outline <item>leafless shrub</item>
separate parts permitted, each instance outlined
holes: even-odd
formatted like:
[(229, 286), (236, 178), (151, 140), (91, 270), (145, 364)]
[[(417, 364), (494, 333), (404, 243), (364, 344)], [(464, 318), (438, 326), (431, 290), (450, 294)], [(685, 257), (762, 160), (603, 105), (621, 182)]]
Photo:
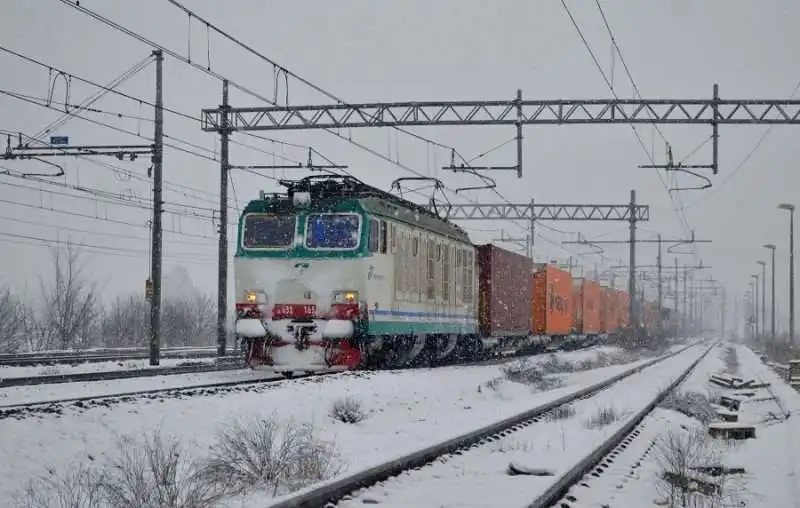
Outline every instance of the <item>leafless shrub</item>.
[(282, 426), (275, 418), (256, 420), (245, 424), (238, 422), (221, 429), (216, 443), (211, 450), (211, 455), (205, 462), (202, 475), (206, 481), (234, 494), (244, 494), (254, 489), (270, 490), (274, 496), (283, 491), (294, 491), (312, 483), (329, 478), (339, 472), (341, 468), (335, 448), (316, 439), (311, 427), (290, 422)]
[(555, 421), (569, 419), (575, 416), (576, 412), (575, 408), (570, 405), (563, 405), (555, 408), (552, 411), (548, 412), (545, 418), (548, 421)]
[(599, 408), (597, 412), (591, 416), (589, 418), (584, 424), (588, 429), (598, 429), (614, 423), (620, 419), (620, 416), (614, 407), (608, 406), (610, 407), (605, 407)]
[(329, 413), (332, 418), (338, 421), (345, 423), (352, 424), (360, 422), (367, 418), (368, 414), (362, 409), (362, 405), (360, 401), (351, 397), (344, 397), (335, 401), (332, 406)]
[(60, 474), (53, 470), (49, 471), (47, 475), (37, 478), (30, 482), (21, 495), (18, 495), (14, 501), (19, 508), (105, 508), (102, 488), (101, 490), (102, 476), (94, 469), (88, 468), (81, 464), (77, 464), (72, 467), (68, 468), (64, 474)]
[[(660, 471), (657, 484), (657, 489), (664, 499), (663, 503), (670, 508), (720, 508), (735, 505), (739, 500), (739, 489), (737, 489), (732, 475), (723, 468), (717, 467), (722, 461), (722, 449), (714, 444), (700, 425), (688, 429), (680, 428), (670, 429), (657, 438), (655, 445), (655, 459)], [(717, 469), (713, 475), (703, 471), (708, 469)]]
[(716, 412), (712, 406), (711, 400), (702, 393), (689, 391), (685, 392), (675, 392), (671, 393), (661, 402), (660, 407), (666, 409), (676, 411), (689, 417), (696, 419), (702, 423), (708, 423), (716, 418)]
[(228, 495), (225, 486), (218, 483), (206, 481), (200, 465), (184, 456), (184, 452), (177, 440), (162, 438), (158, 432), (140, 442), (127, 438), (122, 438), (118, 444), (119, 454), (112, 462), (100, 484), (104, 496), (110, 506), (123, 508), (213, 508)]

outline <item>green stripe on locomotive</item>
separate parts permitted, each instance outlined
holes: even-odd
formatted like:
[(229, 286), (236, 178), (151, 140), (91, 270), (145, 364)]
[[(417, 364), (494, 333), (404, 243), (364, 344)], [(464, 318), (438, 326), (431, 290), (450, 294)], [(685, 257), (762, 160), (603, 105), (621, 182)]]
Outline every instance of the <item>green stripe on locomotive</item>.
[(424, 322), (392, 321), (371, 321), (368, 323), (367, 334), (372, 337), (384, 335), (401, 335), (424, 334), (472, 334), (477, 333), (477, 325), (472, 325), (460, 323)]

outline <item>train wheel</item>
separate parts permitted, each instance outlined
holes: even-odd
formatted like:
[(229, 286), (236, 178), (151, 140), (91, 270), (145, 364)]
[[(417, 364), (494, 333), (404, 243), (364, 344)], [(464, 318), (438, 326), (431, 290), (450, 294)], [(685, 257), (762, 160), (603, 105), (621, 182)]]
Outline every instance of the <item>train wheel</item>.
[(286, 379), (291, 378), (294, 376), (294, 372), (292, 371), (281, 371), (280, 374), (284, 376)]

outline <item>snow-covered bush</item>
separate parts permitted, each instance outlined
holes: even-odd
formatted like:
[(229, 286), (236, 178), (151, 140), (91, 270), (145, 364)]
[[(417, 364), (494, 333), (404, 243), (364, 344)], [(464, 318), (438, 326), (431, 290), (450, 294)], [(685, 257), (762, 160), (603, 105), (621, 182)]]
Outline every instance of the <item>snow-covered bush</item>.
[(367, 418), (368, 414), (362, 409), (362, 405), (360, 401), (350, 396), (335, 400), (330, 410), (329, 414), (332, 418), (343, 423), (347, 423), (351, 424), (360, 422)]
[(309, 484), (327, 479), (336, 474), (341, 468), (334, 446), (318, 440), (310, 426), (291, 422), (281, 425), (275, 417), (267, 419), (260, 419), (244, 423), (236, 422), (220, 430), (216, 443), (212, 446), (210, 456), (205, 460), (202, 475), (208, 483), (214, 484), (233, 494), (244, 494), (256, 489), (268, 490), (274, 495), (287, 491), (295, 491)]
[(164, 508), (211, 508), (217, 506), (226, 497), (227, 492), (223, 485), (205, 481), (202, 465), (195, 461), (191, 461), (177, 440), (164, 438), (157, 432), (141, 441), (130, 438), (122, 438), (118, 444), (118, 454), (111, 462), (110, 467), (105, 468), (100, 484), (104, 496), (111, 507)]
[(63, 472), (49, 470), (48, 474), (34, 480), (17, 499), (17, 506), (27, 508), (210, 508), (218, 506), (228, 495), (225, 485), (207, 481), (201, 464), (188, 459), (188, 455), (177, 440), (164, 438), (157, 432), (141, 440), (124, 437), (117, 442), (117, 454), (108, 459), (106, 463), (91, 467), (81, 464), (73, 465)]
[(659, 468), (657, 490), (664, 498), (659, 504), (674, 508), (721, 508), (731, 506), (740, 506), (740, 490), (735, 483), (735, 475), (721, 465), (724, 463), (723, 448), (712, 441), (703, 427), (698, 425), (690, 428), (677, 427), (669, 429), (657, 438), (654, 449), (655, 461)]
[(18, 508), (104, 508), (108, 505), (104, 500), (101, 484), (102, 477), (98, 470), (86, 467), (82, 464), (76, 464), (61, 474), (52, 470), (30, 482), (26, 489), (13, 501)]
[(716, 412), (712, 405), (712, 400), (701, 393), (690, 391), (684, 392), (672, 392), (663, 400), (659, 406), (664, 409), (673, 410), (695, 419), (704, 424), (716, 419)]

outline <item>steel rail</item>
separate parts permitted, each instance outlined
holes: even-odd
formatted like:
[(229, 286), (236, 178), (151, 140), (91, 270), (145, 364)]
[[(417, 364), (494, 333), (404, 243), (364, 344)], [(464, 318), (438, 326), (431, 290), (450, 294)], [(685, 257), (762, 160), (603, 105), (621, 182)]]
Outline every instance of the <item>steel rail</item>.
[(694, 371), (697, 366), (718, 343), (714, 343), (678, 377), (664, 389), (658, 393), (655, 398), (604, 442), (586, 456), (571, 469), (565, 473), (531, 503), (526, 508), (549, 508), (555, 506), (559, 503), (573, 486), (579, 483), (587, 474), (593, 470), (636, 429), (647, 416)]
[(593, 385), (576, 391), (555, 400), (519, 414), (470, 432), (411, 453), (399, 458), (309, 490), (273, 504), (268, 508), (320, 508), (333, 505), (355, 491), (372, 486), (406, 471), (420, 468), (443, 456), (467, 449), (485, 441), (492, 436), (506, 434), (527, 426), (531, 421), (541, 417), (555, 408), (596, 394), (608, 388), (617, 382), (669, 358), (673, 357), (700, 344), (695, 342), (676, 351), (653, 359)]
[(244, 369), (243, 365), (230, 362), (229, 364), (221, 363), (194, 365), (183, 365), (171, 367), (152, 367), (140, 369), (118, 370), (113, 370), (93, 372), (72, 373), (35, 376), (0, 378), (0, 388), (79, 382), (105, 381), (146, 377), (165, 376)]
[[(275, 383), (283, 381), (292, 381), (344, 373), (340, 371), (318, 371), (316, 372), (299, 374), (291, 378), (281, 376), (253, 379), (216, 382), (177, 387), (152, 389), (97, 395), (29, 402), (16, 404), (0, 405), (0, 420), (11, 417), (20, 416), (26, 417), (41, 413), (52, 413), (60, 411), (66, 405), (70, 404), (84, 410), (89, 402), (99, 403), (128, 402), (137, 398), (153, 398), (160, 395), (166, 396), (170, 395), (191, 394), (191, 392), (218, 389), (225, 391), (234, 391), (238, 388), (243, 386)], [(126, 399), (117, 401), (116, 399)]]
[[(37, 354), (0, 355), (0, 366), (14, 366), (18, 367), (44, 365), (50, 365), (105, 362), (138, 360), (148, 358), (147, 352), (130, 351), (132, 352), (88, 352)], [(197, 350), (175, 351), (167, 351), (162, 354), (162, 359), (185, 359), (206, 358), (216, 356), (216, 350), (209, 350), (205, 351), (199, 348)]]

